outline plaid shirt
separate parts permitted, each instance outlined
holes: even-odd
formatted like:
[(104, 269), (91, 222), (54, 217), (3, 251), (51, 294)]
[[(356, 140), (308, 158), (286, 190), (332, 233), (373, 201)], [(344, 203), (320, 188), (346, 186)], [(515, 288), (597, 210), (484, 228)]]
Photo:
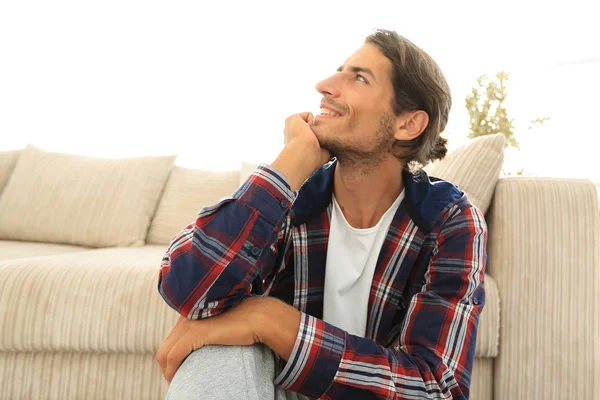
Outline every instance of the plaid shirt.
[(292, 192), (287, 178), (266, 164), (261, 164), (232, 196), (201, 210), (195, 223), (189, 225), (173, 239), (163, 259), (159, 279), (159, 292), (168, 304), (189, 319), (200, 319), (216, 315), (236, 305), (249, 295), (267, 295), (281, 298), (303, 313), (296, 341), (288, 362), (280, 361), (281, 372), (273, 383), (312, 398), (335, 399), (383, 399), (468, 398), (479, 316), (485, 301), (483, 281), (486, 256), (487, 228), (482, 214), (455, 185), (435, 178), (403, 172), (405, 196), (395, 215), (378, 258), (369, 296), (366, 337), (352, 335), (322, 320), (325, 271), (331, 209), (331, 196), (336, 160), (315, 172), (297, 193)]

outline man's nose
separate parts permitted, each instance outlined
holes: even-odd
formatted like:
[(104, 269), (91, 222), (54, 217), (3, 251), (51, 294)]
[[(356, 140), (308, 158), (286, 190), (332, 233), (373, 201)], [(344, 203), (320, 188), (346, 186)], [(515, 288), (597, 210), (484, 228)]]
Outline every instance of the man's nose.
[(338, 79), (336, 79), (336, 74), (330, 77), (317, 83), (315, 88), (318, 92), (324, 96), (339, 97), (340, 93)]

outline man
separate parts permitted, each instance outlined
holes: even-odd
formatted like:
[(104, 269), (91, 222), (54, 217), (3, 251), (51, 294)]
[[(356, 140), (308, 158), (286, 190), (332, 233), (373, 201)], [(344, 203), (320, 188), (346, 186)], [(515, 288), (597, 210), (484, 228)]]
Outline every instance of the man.
[(272, 164), (261, 164), (233, 196), (200, 211), (198, 219), (174, 238), (163, 260), (158, 289), (168, 304), (182, 315), (156, 355), (170, 388), (167, 398), (267, 398), (380, 399), (468, 398), (478, 320), (485, 298), (483, 285), (487, 232), (483, 215), (455, 185), (428, 176), (420, 167), (446, 154), (446, 140), (439, 136), (447, 122), (451, 101), (449, 88), (437, 64), (422, 50), (393, 31), (376, 30), (334, 75), (316, 85), (322, 95), (321, 114), (302, 113), (285, 119), (285, 147)]

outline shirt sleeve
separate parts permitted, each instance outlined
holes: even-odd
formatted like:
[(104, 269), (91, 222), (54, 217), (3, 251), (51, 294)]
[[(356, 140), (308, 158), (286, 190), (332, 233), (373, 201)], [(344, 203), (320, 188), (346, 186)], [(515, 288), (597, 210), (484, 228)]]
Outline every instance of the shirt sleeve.
[(452, 210), (440, 231), (425, 277), (425, 283), (420, 292), (413, 296), (395, 342), (388, 348), (378, 345), (374, 340), (349, 334), (321, 320), (303, 313), (296, 341), (290, 357), (273, 383), (310, 397), (326, 399), (435, 399), (440, 398), (465, 399), (469, 397), (470, 378), (474, 357), (479, 315), (485, 302), (483, 281), (486, 257), (487, 228), (482, 213), (470, 204), (467, 208)]
[(199, 319), (216, 315), (234, 306), (251, 294), (263, 294), (265, 280), (274, 275), (283, 234), (289, 224), (287, 217), (295, 196), (285, 175), (266, 164), (260, 164), (241, 187), (230, 197), (224, 199), (215, 205), (203, 208), (199, 213), (195, 222), (187, 226), (173, 238), (162, 260), (157, 289), (165, 301), (182, 315), (190, 319)]

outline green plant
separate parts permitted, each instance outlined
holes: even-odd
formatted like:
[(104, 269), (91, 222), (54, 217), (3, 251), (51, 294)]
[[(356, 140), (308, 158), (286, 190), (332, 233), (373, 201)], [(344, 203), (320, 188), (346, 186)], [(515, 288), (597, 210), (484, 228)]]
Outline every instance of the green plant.
[(495, 79), (491, 79), (485, 75), (479, 76), (476, 80), (476, 84), (472, 89), (471, 93), (467, 96), (465, 102), (470, 118), (470, 129), (469, 138), (473, 138), (485, 135), (501, 133), (505, 136), (505, 147), (512, 146), (519, 149), (518, 143), (514, 136), (514, 132), (513, 119), (508, 118), (508, 113), (504, 103), (507, 96), (506, 81), (508, 80), (509, 74), (505, 72), (500, 72), (496, 74)]
[[(490, 78), (486, 75), (481, 75), (476, 79), (476, 83), (473, 87), (470, 94), (466, 96), (465, 103), (467, 109), (469, 113), (470, 123), (470, 131), (468, 137), (473, 138), (485, 135), (501, 133), (505, 136), (505, 148), (510, 146), (520, 151), (519, 144), (515, 137), (514, 119), (509, 118), (507, 110), (504, 103), (508, 95), (506, 84), (509, 78), (509, 73), (501, 71), (497, 73), (494, 78)], [(546, 117), (539, 117), (529, 122), (528, 131), (538, 125), (542, 125), (551, 118)], [(520, 169), (514, 172), (517, 175), (524, 175), (524, 169)], [(503, 174), (509, 176), (512, 172), (508, 172), (503, 169)]]

